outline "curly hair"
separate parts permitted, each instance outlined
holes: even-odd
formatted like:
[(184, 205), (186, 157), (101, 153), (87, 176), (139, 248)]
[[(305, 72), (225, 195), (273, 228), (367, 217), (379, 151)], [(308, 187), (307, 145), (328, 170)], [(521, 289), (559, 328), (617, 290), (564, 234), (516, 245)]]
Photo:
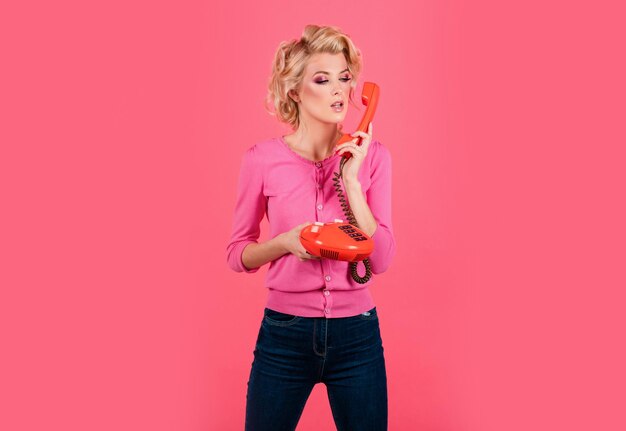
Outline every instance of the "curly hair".
[[(352, 98), (362, 66), (361, 54), (347, 34), (343, 33), (338, 27), (329, 26), (306, 25), (300, 40), (295, 39), (281, 42), (275, 54), (268, 86), (268, 91), (265, 101), (265, 109), (269, 114), (277, 117), (279, 121), (289, 124), (295, 131), (300, 123), (298, 104), (288, 95), (291, 90), (298, 91), (302, 82), (306, 65), (311, 56), (318, 53), (344, 54), (349, 71), (352, 75), (349, 102), (358, 109)], [(273, 111), (267, 108), (273, 105)]]

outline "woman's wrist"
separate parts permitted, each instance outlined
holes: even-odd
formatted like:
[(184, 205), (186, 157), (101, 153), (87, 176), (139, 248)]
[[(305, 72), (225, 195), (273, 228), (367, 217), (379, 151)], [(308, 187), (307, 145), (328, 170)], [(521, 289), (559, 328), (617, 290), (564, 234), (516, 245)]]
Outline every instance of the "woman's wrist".
[(288, 251), (285, 245), (285, 233), (281, 233), (270, 240), (274, 243), (275, 247), (276, 247), (284, 254), (288, 252)]
[(359, 181), (356, 179), (350, 180), (352, 179), (344, 179), (344, 187), (347, 189), (351, 189), (359, 191), (361, 189), (361, 185)]

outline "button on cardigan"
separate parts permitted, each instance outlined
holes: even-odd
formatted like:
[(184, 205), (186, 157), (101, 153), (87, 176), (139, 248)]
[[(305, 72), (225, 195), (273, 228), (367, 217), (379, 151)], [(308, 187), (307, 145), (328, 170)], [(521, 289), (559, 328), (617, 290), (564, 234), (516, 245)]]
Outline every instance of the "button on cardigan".
[[(273, 238), (305, 222), (333, 222), (336, 218), (348, 222), (334, 187), (334, 172), (339, 172), (340, 155), (334, 154), (319, 162), (308, 160), (292, 150), (282, 136), (258, 142), (246, 150), (242, 158), (230, 241), (226, 248), (228, 265), (236, 272), (255, 273), (259, 268), (246, 269), (241, 260), (244, 248), (251, 243), (258, 243), (261, 221), (265, 215), (268, 219), (270, 230), (269, 237)], [(349, 262), (322, 258), (302, 261), (290, 252), (271, 262), (265, 278), (265, 286), (268, 290), (266, 307), (281, 312), (306, 317), (347, 317), (357, 315), (375, 307), (369, 289), (375, 282), (375, 275), (362, 285), (354, 281), (349, 270)], [(372, 140), (366, 156), (359, 170), (358, 179), (369, 207), (378, 225), (373, 235), (374, 249), (369, 258), (373, 275), (380, 274), (388, 269), (396, 250), (391, 218), (391, 158), (389, 150), (377, 140)], [(364, 263), (358, 262), (358, 273), (362, 276), (365, 272)], [(341, 181), (344, 198), (349, 200)]]

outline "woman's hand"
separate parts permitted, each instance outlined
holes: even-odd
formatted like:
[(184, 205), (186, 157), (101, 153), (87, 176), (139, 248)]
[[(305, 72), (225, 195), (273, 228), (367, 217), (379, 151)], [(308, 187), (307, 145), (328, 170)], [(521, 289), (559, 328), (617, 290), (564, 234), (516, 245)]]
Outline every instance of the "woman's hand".
[[(340, 155), (347, 151), (352, 152), (352, 156), (344, 165), (342, 176), (345, 182), (358, 182), (358, 172), (362, 163), (366, 156), (371, 142), (373, 127), (371, 121), (368, 127), (368, 133), (357, 131), (350, 135), (355, 137), (352, 141), (339, 145), (335, 148), (339, 151)], [(361, 145), (357, 145), (358, 137), (362, 137)]]
[(279, 235), (281, 238), (281, 243), (284, 249), (288, 252), (298, 257), (300, 261), (304, 261), (308, 259), (315, 259), (319, 260), (322, 258), (309, 254), (303, 246), (300, 241), (300, 233), (304, 228), (313, 222), (306, 222), (299, 225), (290, 230)]

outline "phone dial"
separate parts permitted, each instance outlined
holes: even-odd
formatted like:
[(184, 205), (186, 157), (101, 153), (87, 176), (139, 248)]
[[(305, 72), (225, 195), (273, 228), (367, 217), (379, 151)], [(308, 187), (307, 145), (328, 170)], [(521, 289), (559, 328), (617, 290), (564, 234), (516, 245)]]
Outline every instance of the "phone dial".
[[(342, 191), (340, 180), (342, 176), (343, 167), (352, 154), (346, 150), (342, 155), (338, 173), (334, 173), (333, 183), (348, 223), (337, 219), (331, 223), (316, 222), (312, 225), (307, 226), (300, 232), (300, 240), (304, 248), (311, 254), (319, 257), (346, 261), (350, 262), (350, 271), (353, 278), (356, 282), (362, 284), (367, 282), (371, 277), (371, 265), (368, 257), (373, 252), (374, 242), (371, 238), (358, 228), (356, 220)], [(367, 108), (357, 130), (367, 133), (369, 125), (373, 118), (378, 102), (380, 90), (378, 85), (372, 82), (365, 82), (361, 96), (362, 102)], [(357, 267), (359, 261), (363, 261), (366, 271), (364, 277), (358, 276)], [(351, 141), (355, 138), (347, 134), (342, 134), (337, 145)], [(356, 145), (361, 145), (362, 137), (358, 136)]]

